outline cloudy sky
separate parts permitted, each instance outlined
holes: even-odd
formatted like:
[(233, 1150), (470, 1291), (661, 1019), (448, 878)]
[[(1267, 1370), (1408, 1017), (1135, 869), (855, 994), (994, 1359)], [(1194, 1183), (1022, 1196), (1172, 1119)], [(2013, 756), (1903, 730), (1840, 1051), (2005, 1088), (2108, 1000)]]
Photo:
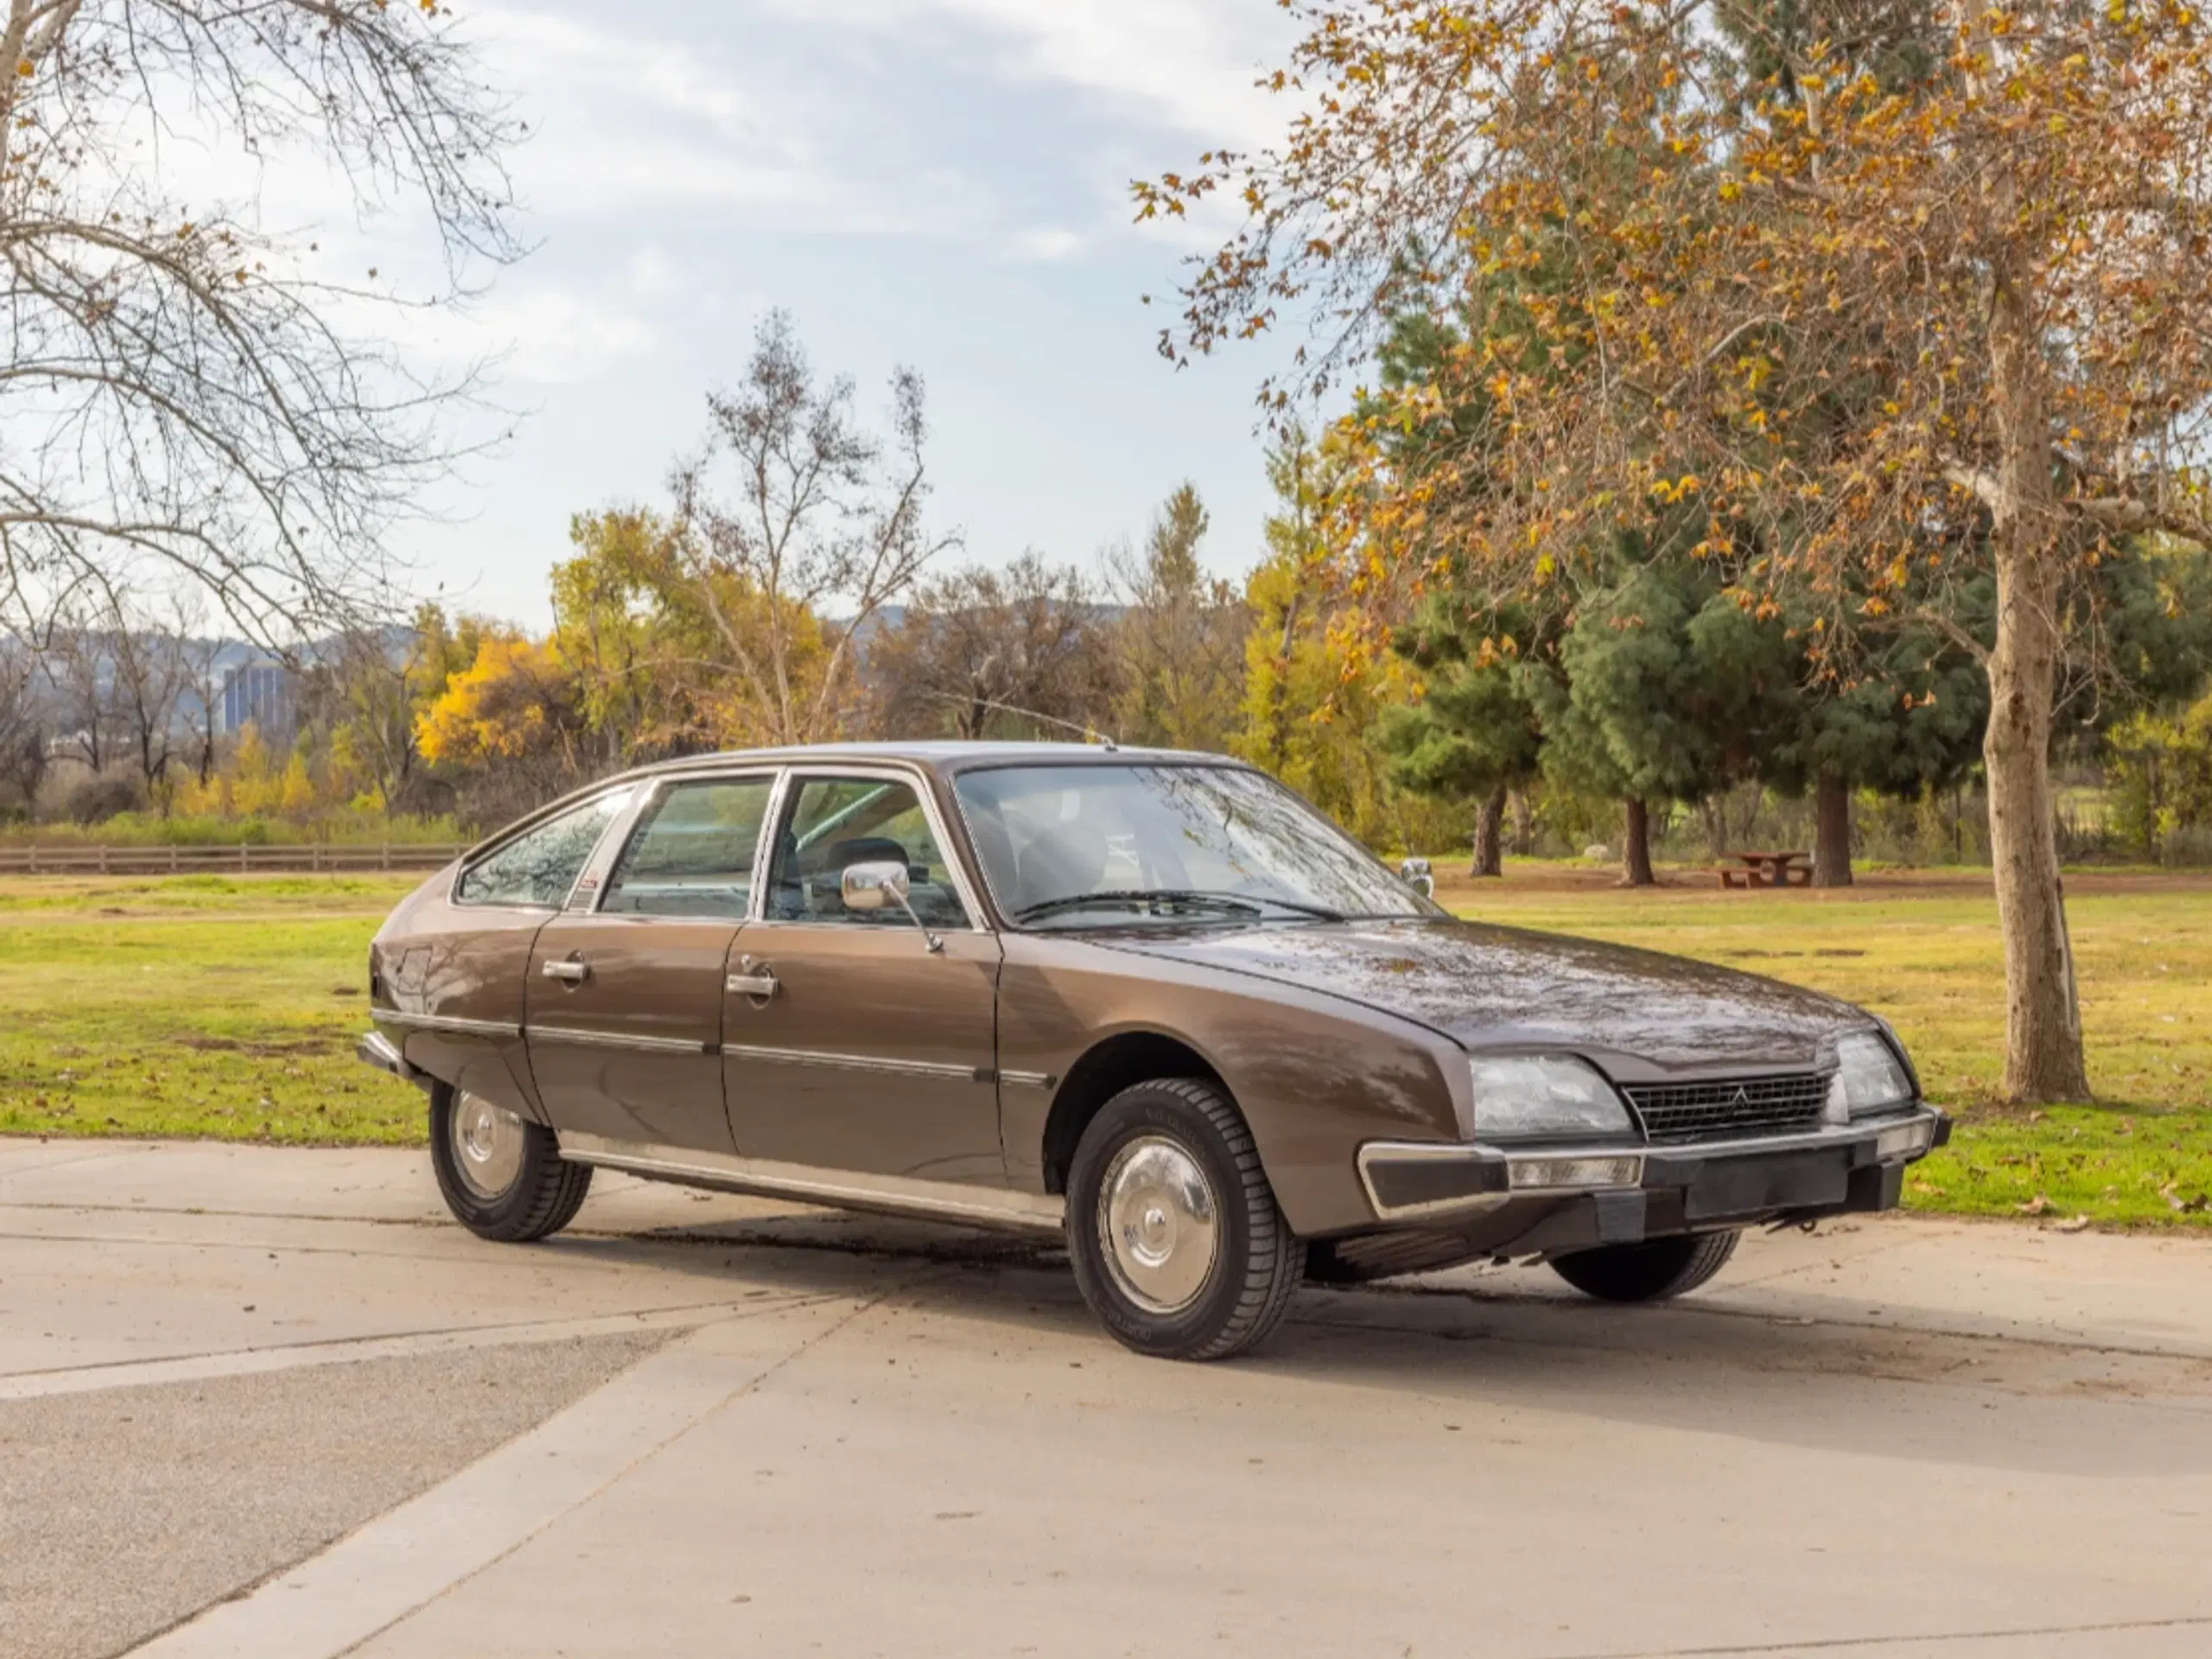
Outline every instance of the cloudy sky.
[(449, 344), (504, 352), (497, 395), (525, 414), (514, 439), (437, 505), (443, 522), (407, 530), (400, 550), (457, 603), (537, 624), (545, 620), (544, 571), (564, 553), (571, 512), (660, 497), (671, 457), (699, 441), (708, 388), (734, 379), (763, 312), (789, 309), (818, 368), (855, 376), (871, 410), (893, 364), (920, 369), (931, 390), (937, 518), (964, 530), (970, 558), (1001, 563), (1029, 547), (1087, 563), (1112, 538), (1140, 535), (1153, 505), (1188, 476), (1215, 512), (1208, 559), (1224, 575), (1251, 563), (1267, 500), (1251, 393), (1269, 364), (1254, 350), (1178, 373), (1153, 350), (1163, 311), (1141, 296), (1169, 294), (1194, 232), (1132, 225), (1128, 181), (1189, 164), (1208, 145), (1264, 141), (1282, 120), (1251, 82), (1287, 41), (1284, 19), (1268, 0), (467, 0), (461, 16), (534, 132), (514, 162), (533, 253), (500, 276)]

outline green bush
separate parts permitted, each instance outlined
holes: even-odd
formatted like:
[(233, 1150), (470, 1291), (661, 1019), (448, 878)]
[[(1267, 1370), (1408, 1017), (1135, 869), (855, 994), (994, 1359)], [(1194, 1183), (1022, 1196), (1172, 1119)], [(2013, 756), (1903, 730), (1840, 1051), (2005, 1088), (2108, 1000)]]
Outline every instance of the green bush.
[(2212, 692), (2171, 719), (2143, 712), (2133, 717), (2113, 733), (2113, 763), (2110, 779), (2110, 825), (2124, 842), (2152, 858), (2169, 863), (2196, 862), (2212, 842)]

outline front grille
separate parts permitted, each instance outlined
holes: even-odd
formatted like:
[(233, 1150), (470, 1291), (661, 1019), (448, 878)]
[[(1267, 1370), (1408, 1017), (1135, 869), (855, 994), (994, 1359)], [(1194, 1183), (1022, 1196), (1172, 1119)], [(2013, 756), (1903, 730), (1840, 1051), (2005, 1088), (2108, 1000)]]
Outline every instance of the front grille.
[(1821, 1073), (1793, 1073), (1676, 1084), (1624, 1085), (1624, 1090), (1653, 1143), (1675, 1143), (1707, 1139), (1784, 1134), (1818, 1128), (1828, 1086), (1828, 1076)]

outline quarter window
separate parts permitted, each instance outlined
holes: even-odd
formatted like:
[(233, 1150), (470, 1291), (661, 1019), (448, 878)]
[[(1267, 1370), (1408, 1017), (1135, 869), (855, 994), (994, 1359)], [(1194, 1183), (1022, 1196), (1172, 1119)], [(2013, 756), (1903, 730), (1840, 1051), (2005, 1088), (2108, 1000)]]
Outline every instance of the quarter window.
[(631, 841), (613, 874), (601, 910), (605, 912), (742, 919), (747, 912), (755, 853), (772, 793), (771, 779), (697, 780), (671, 785), (663, 792)]
[(556, 908), (563, 905), (603, 833), (627, 800), (627, 791), (616, 790), (546, 821), (501, 844), (463, 873), (455, 896), (463, 904)]
[(908, 868), (911, 906), (925, 925), (941, 929), (964, 929), (969, 922), (945, 859), (917, 793), (909, 784), (879, 779), (815, 778), (799, 785), (779, 839), (766, 914), (772, 919), (867, 925), (912, 926), (905, 912), (893, 905), (876, 911), (847, 911), (842, 900), (842, 872), (854, 864), (899, 861)]

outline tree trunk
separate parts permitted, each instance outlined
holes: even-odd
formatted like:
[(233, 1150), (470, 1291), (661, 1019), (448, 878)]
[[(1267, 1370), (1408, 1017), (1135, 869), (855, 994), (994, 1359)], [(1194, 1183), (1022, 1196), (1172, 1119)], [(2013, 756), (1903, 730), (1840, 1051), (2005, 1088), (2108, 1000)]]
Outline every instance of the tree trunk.
[(1512, 850), (1516, 856), (1533, 857), (1535, 849), (1535, 804), (1526, 789), (1513, 792), (1511, 798), (1514, 829)]
[(1817, 887), (1840, 887), (1853, 885), (1851, 841), (1851, 791), (1846, 782), (1833, 774), (1823, 771), (1817, 777), (1815, 786), (1815, 827), (1814, 860), (1811, 885)]
[(1709, 852), (1716, 860), (1725, 857), (1727, 852), (1726, 800), (1724, 794), (1716, 793), (1704, 797), (1700, 803)]
[(2002, 447), (1992, 529), (1998, 588), (1996, 639), (1987, 665), (1991, 706), (1985, 741), (1992, 858), (2005, 967), (2007, 1012), (2004, 1093), (2015, 1102), (2084, 1101), (2089, 1098), (2056, 844), (2049, 749), (2060, 642), (2057, 611), (2060, 546), (2049, 423), (2042, 388), (2041, 341), (2024, 296), (2030, 276), (2024, 257), (2014, 257), (1995, 275), (1991, 309), (1993, 389)]
[(1501, 783), (1485, 798), (1479, 809), (1471, 876), (1478, 878), (1502, 876), (1501, 831), (1508, 791)]
[(1643, 798), (1629, 798), (1624, 803), (1623, 868), (1622, 886), (1642, 887), (1656, 885), (1649, 853), (1648, 807)]

